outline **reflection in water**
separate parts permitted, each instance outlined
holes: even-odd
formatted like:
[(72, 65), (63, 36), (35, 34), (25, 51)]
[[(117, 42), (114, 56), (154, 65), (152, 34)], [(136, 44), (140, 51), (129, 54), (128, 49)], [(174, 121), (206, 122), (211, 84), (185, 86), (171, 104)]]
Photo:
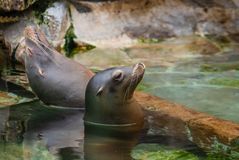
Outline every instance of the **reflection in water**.
[(6, 109), (1, 109), (0, 112), (0, 128), (1, 140), (4, 135), (5, 129), (5, 125), (7, 122), (9, 115), (9, 108), (4, 108)]
[[(40, 104), (39, 101), (34, 101), (36, 102), (26, 103), (9, 107), (10, 108), (2, 109), (1, 108), (0, 113), (7, 115), (4, 119), (1, 115), (1, 124), (4, 124), (0, 127), (2, 135), (1, 144), (20, 144), (20, 148), (24, 151), (24, 158), (28, 157), (35, 158), (41, 156), (46, 155), (46, 152), (50, 152), (48, 158), (54, 155), (57, 157), (64, 156), (66, 150), (68, 150), (64, 148), (74, 148), (82, 158), (83, 148), (84, 129), (83, 124), (83, 113), (79, 111), (65, 110), (45, 107), (45, 106)], [(7, 112), (10, 114), (5, 114)]]
[(26, 103), (13, 106), (2, 109), (0, 109), (0, 131), (1, 135), (0, 144), (0, 158), (4, 155), (6, 160), (11, 159), (22, 159), (27, 160), (32, 159), (41, 160), (53, 160), (57, 159), (62, 160), (78, 160), (82, 159), (91, 160), (131, 160), (130, 153), (135, 146), (140, 143), (154, 143), (168, 145), (176, 146), (180, 143), (179, 147), (191, 151), (199, 149), (195, 147), (196, 146), (185, 144), (181, 142), (172, 141), (172, 136), (168, 139), (155, 137), (145, 137), (142, 133), (134, 132), (127, 133), (99, 128), (86, 126), (84, 131), (83, 111), (66, 110), (54, 108), (50, 108), (43, 105), (37, 101), (34, 102)]
[(85, 137), (84, 146), (85, 160), (113, 160), (111, 159), (118, 160), (130, 160), (132, 159), (130, 155), (131, 151), (133, 148), (137, 143), (139, 138), (140, 130), (134, 130), (134, 132), (129, 132), (129, 126), (104, 126), (88, 124), (87, 125), (87, 121), (85, 124)]
[[(58, 158), (62, 160), (84, 159), (84, 149), (85, 151), (85, 158), (89, 160), (97, 159), (99, 160), (99, 152), (102, 159), (106, 160), (113, 156), (117, 159), (130, 159), (130, 152), (132, 148), (137, 142), (137, 136), (133, 135), (131, 138), (127, 137), (126, 139), (122, 138), (112, 137), (113, 136), (108, 137), (100, 135), (91, 134), (87, 129), (84, 133), (83, 112), (81, 111), (57, 109), (58, 108), (50, 108), (46, 107), (37, 101), (34, 102), (21, 104), (13, 106), (0, 110), (1, 118), (1, 124), (4, 124), (0, 127), (2, 135), (1, 142), (4, 146), (10, 144), (19, 144), (18, 149), (22, 154), (17, 156), (25, 158), (23, 159), (53, 159)], [(85, 133), (85, 146), (84, 143), (84, 135)], [(1, 148), (3, 152), (3, 148)]]
[(134, 138), (130, 139), (121, 139), (110, 137), (98, 136), (90, 135), (86, 134), (85, 142), (84, 147), (85, 156), (85, 160), (131, 160), (130, 153), (133, 148), (136, 144), (137, 143), (137, 139)]

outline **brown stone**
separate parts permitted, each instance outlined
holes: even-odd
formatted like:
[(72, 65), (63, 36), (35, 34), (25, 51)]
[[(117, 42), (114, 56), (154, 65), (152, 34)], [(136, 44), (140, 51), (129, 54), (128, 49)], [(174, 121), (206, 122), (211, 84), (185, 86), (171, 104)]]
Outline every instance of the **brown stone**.
[(180, 138), (186, 138), (192, 141), (200, 147), (204, 149), (208, 149), (214, 143), (214, 139), (223, 144), (229, 145), (239, 138), (239, 124), (217, 118), (204, 113), (202, 113), (189, 109), (184, 106), (173, 103), (165, 100), (158, 97), (143, 93), (137, 92), (135, 95), (136, 100), (142, 105), (145, 112), (149, 127), (149, 130), (158, 132), (154, 134), (163, 133), (160, 130), (165, 132), (166, 135), (176, 136)]
[(70, 0), (74, 2), (70, 7), (75, 33), (79, 40), (93, 44), (96, 46), (100, 46), (104, 45), (109, 46), (112, 39), (115, 40), (114, 45), (118, 44), (132, 44), (129, 39), (146, 38), (156, 38), (161, 39), (178, 36), (185, 36), (197, 34), (204, 36), (205, 35), (221, 35), (221, 36), (238, 33), (237, 23), (239, 14), (236, 3), (231, 0), (202, 0), (198, 1), (192, 0), (133, 0), (123, 0), (101, 1), (94, 2), (92, 1)]

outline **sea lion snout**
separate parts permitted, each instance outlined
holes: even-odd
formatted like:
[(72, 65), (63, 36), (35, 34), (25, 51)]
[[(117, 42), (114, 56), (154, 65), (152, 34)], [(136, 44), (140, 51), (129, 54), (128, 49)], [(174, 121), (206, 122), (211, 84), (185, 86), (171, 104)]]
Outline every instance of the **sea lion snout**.
[(36, 27), (32, 26), (27, 26), (24, 30), (24, 36), (26, 37), (30, 37), (35, 34), (36, 34)]
[(135, 64), (134, 67), (135, 68), (137, 69), (140, 68), (143, 70), (145, 70), (146, 67), (145, 64), (140, 62), (140, 63)]
[[(38, 48), (36, 43), (38, 40), (39, 36), (37, 34), (37, 28), (33, 26), (27, 26), (24, 30), (24, 37), (20, 39), (19, 43), (16, 49), (16, 53), (15, 56), (16, 60), (17, 60), (23, 64), (24, 64), (25, 56), (30, 56), (34, 53), (36, 53), (35, 49), (36, 50)], [(39, 52), (38, 50), (37, 52)]]
[(143, 76), (145, 71), (146, 65), (145, 67), (144, 63), (138, 63), (134, 65), (132, 73), (132, 77), (136, 77), (135, 76), (139, 79), (142, 80), (139, 78), (143, 78)]
[(15, 59), (23, 64), (24, 62), (24, 56), (23, 58), (25, 51), (25, 38), (21, 38), (21, 39), (18, 44), (15, 52)]

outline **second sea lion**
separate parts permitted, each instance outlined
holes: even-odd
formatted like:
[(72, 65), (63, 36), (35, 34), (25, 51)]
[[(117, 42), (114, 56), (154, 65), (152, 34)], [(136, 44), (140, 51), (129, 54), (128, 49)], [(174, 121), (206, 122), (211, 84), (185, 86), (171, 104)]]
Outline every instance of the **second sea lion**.
[(64, 56), (59, 53), (50, 45), (45, 36), (43, 32), (35, 26), (30, 26), (25, 28), (24, 34), (24, 38), (21, 42), (17, 50), (16, 55), (16, 59), (24, 64), (27, 76), (29, 80), (30, 85), (32, 89), (39, 98), (42, 101), (46, 104), (53, 105), (68, 107), (80, 108), (84, 107), (85, 95), (85, 90), (88, 82), (94, 74), (88, 69), (82, 65)]

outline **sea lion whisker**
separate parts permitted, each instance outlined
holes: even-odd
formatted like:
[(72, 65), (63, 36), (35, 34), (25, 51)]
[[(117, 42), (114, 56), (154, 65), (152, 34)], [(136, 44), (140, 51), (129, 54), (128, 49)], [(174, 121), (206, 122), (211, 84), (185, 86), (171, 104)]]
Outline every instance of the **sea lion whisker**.
[(43, 49), (41, 45), (38, 44), (42, 42), (38, 40), (33, 38), (27, 37), (34, 42), (37, 46), (38, 47), (42, 50), (40, 51), (43, 51), (44, 54), (49, 57), (49, 54)]
[(37, 39), (30, 38), (32, 39), (30, 40), (32, 40), (39, 43), (51, 51), (57, 53), (55, 50), (48, 46), (43, 42)]
[(28, 50), (27, 54), (29, 54), (29, 56), (32, 56), (33, 54), (31, 50), (29, 49), (31, 48), (27, 48), (27, 52)]
[(123, 100), (123, 104), (126, 100), (126, 98), (130, 87), (131, 81), (131, 80), (130, 78), (129, 87), (128, 85), (124, 93)]
[(130, 91), (131, 86), (133, 83), (132, 84), (133, 80), (133, 77), (132, 79), (131, 77), (130, 82), (128, 86), (124, 95), (123, 102), (127, 101), (127, 98)]

